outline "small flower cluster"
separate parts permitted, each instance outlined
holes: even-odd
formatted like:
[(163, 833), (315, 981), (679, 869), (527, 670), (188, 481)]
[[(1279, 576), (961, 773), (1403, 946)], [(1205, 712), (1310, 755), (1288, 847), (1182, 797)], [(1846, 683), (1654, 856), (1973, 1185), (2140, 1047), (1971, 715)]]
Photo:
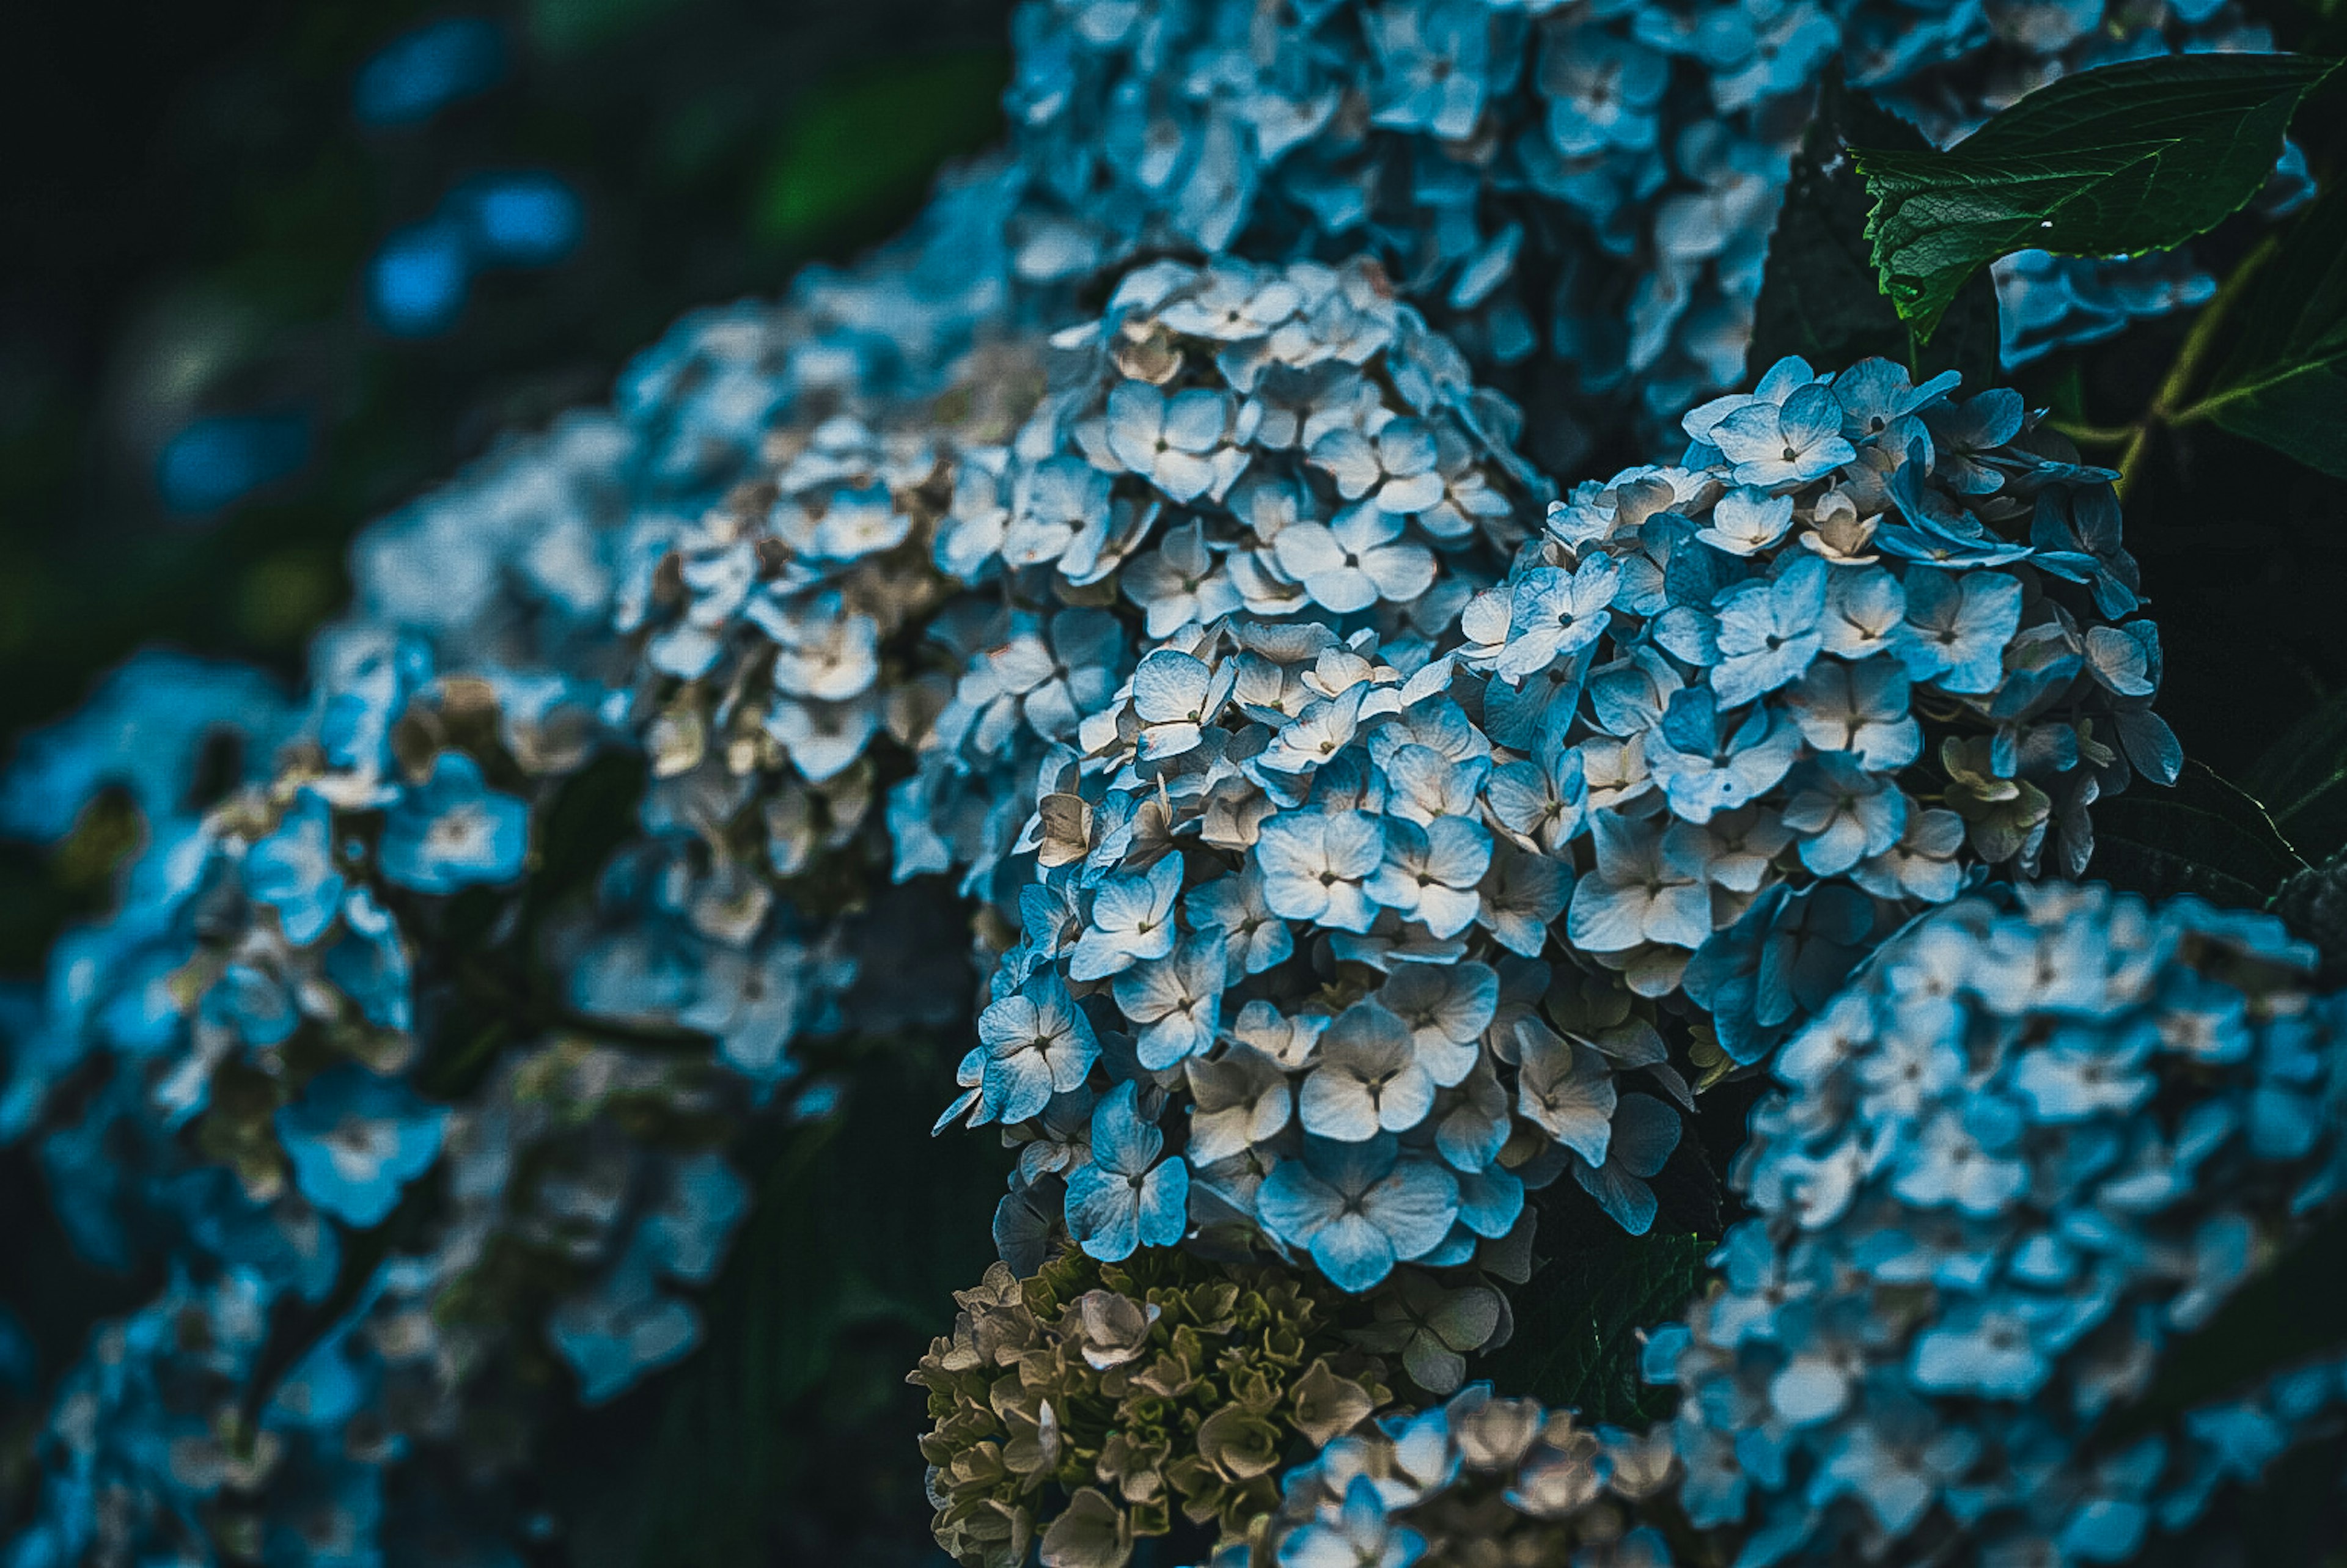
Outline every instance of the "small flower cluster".
[[(515, 1461), (510, 1430), (481, 1417), (492, 1406), (507, 1418), (545, 1403), (559, 1379), (539, 1346), (537, 1327), (577, 1373), (582, 1398), (595, 1401), (692, 1346), (698, 1315), (671, 1284), (706, 1280), (745, 1204), (741, 1183), (708, 1148), (720, 1100), (710, 1075), (568, 1040), (521, 1055), (466, 1109), (433, 1112), (432, 1144), (446, 1151), (440, 1207), (420, 1249), (397, 1248), (351, 1284), (356, 1296), (278, 1378), (259, 1381), (269, 1357), (287, 1349), (272, 1315), (318, 1310), (339, 1277), (333, 1231), (322, 1227), (321, 1266), (288, 1284), (282, 1268), (230, 1263), (200, 1285), (183, 1274), (156, 1303), (98, 1330), (87, 1358), (67, 1376), (44, 1440), (49, 1463), (37, 1522), (11, 1546), (8, 1563), (32, 1568), (82, 1562), (259, 1560), (340, 1565), (379, 1561), (384, 1543), (398, 1553), (400, 1527), (446, 1550), (453, 1521), (393, 1517), (385, 1505), (392, 1465), (426, 1450), (447, 1454), (469, 1486), (462, 1513), (486, 1516), (510, 1538), (521, 1532), (520, 1499), (501, 1484)], [(346, 1194), (374, 1192), (382, 1119), (342, 1122), (314, 1145), (288, 1140), (296, 1160), (342, 1166)], [(204, 1190), (214, 1250), (271, 1266), (270, 1254), (234, 1238), (239, 1203), (222, 1184)], [(361, 1102), (393, 1092), (386, 1081), (360, 1077), (341, 1096)], [(637, 1136), (621, 1138), (614, 1111), (627, 1114)]]
[[(1875, 934), (1919, 906), (1954, 897), (1973, 866), (2076, 876), (2092, 858), (2088, 805), (2126, 787), (2135, 774), (2172, 784), (2182, 749), (2152, 708), (2163, 667), (2106, 470), (2086, 467), (2061, 438), (2035, 427), (2016, 393), (1991, 388), (1965, 400), (1952, 372), (1912, 386), (1907, 374), (1874, 359), (1825, 377), (1797, 358), (1775, 365), (1751, 392), (1703, 405), (1681, 421), (1691, 444), (1679, 467), (1637, 469), (1580, 487), (1552, 512), (1542, 561), (1471, 610), (1461, 662), (1511, 684), (1532, 670), (1575, 693), (1587, 712), (1580, 719), (1594, 873), (1576, 885), (1564, 935), (1624, 972), (1643, 995), (1683, 984), (1736, 1063), (1754, 1063), (1800, 1016), (1814, 1011)], [(1559, 723), (1583, 711), (1568, 702), (1542, 705)]]
[(1147, 1254), (1120, 1266), (1066, 1253), (1024, 1280), (998, 1262), (978, 1288), (956, 1293), (959, 1310), (951, 1337), (938, 1338), (909, 1380), (927, 1389), (933, 1430), (922, 1439), (939, 1544), (971, 1568), (1020, 1568), (1038, 1540), (1048, 1568), (1122, 1568), (1137, 1538), (1167, 1534), (1177, 1515), (1235, 1537), (1274, 1504), (1276, 1471), (1391, 1404), (1383, 1362), (1358, 1348), (1348, 1327), (1367, 1317), (1357, 1303), (1285, 1271), (1215, 1264), (1172, 1252)]
[(1678, 1474), (1667, 1430), (1640, 1434), (1612, 1427), (1583, 1428), (1569, 1411), (1546, 1411), (1534, 1400), (1494, 1398), (1488, 1384), (1476, 1384), (1430, 1410), (1395, 1413), (1329, 1443), (1315, 1460), (1282, 1479), (1279, 1507), (1256, 1522), (1250, 1542), (1216, 1556), (1218, 1568), (1354, 1568), (1358, 1563), (1390, 1568), (1572, 1563), (1577, 1568), (1667, 1568), (1673, 1559), (1662, 1533), (1640, 1521), (1649, 1500), (1666, 1494)]
[[(1822, 77), (1834, 63), (1945, 144), (2027, 91), (2064, 73), (2172, 49), (2260, 49), (2270, 40), (2224, 0), (1999, 5), (1956, 0), (1892, 5), (1878, 0), (1683, 0), (1629, 5), (1579, 0), (1526, 5), (1487, 0), (1399, 0), (1266, 9), (1245, 0), (1029, 0), (1013, 24), (1020, 48), (1010, 108), (1030, 193), (1012, 229), (1015, 265), (1029, 279), (1078, 276), (1154, 246), (1270, 255), (1368, 250), (1388, 260), (1411, 296), (1454, 333), (1486, 379), (1547, 349), (1594, 393), (1629, 392), (1658, 418), (1738, 379), (1790, 153)], [(2002, 269), (2012, 362), (2207, 296), (2209, 280), (2160, 260), (2114, 268), (2039, 256)]]
[(914, 641), (958, 584), (931, 563), (944, 548), (939, 528), (994, 486), (1006, 463), (1005, 438), (1041, 393), (1041, 372), (1023, 347), (1003, 343), (973, 354), (938, 396), (863, 407), (854, 395), (822, 399), (807, 414), (775, 423), (750, 475), (696, 518), (641, 515), (628, 529), (615, 622), (642, 645), (632, 713), (653, 778), (644, 815), (651, 832), (691, 845), (696, 866), (686, 902), (703, 934), (725, 940), (764, 915), (777, 880), (805, 898), (819, 895), (818, 858), (856, 845), (882, 782), (872, 744), (885, 733), (909, 746), (926, 733), (934, 715), (907, 665)]
[(212, 1563), (227, 1553), (245, 1561), (347, 1563), (354, 1542), (373, 1544), (385, 1522), (379, 1452), (368, 1452), (341, 1430), (360, 1404), (361, 1391), (329, 1365), (298, 1367), (257, 1411), (245, 1399), (267, 1341), (272, 1291), (250, 1271), (231, 1269), (201, 1285), (179, 1276), (145, 1307), (97, 1328), (87, 1354), (63, 1379), (46, 1445), (47, 1461), (40, 1513), (5, 1544), (5, 1561), (29, 1568), (90, 1563)]
[(425, 1246), (395, 1254), (378, 1268), (354, 1334), (381, 1361), (379, 1405), (416, 1439), (460, 1445), (473, 1440), (478, 1381), (522, 1382), (505, 1363), (523, 1361), (541, 1381), (556, 1381), (535, 1330), (575, 1376), (580, 1400), (598, 1404), (689, 1350), (699, 1338), (700, 1312), (676, 1287), (708, 1282), (747, 1205), (745, 1186), (722, 1156), (736, 1102), (713, 1065), (561, 1036), (506, 1058), (484, 1089), (449, 1114), (437, 1211)]
[(1647, 1375), (1683, 1390), (1676, 1439), (1687, 1475), (1678, 1498), (1694, 1524), (1749, 1529), (1739, 1563), (1933, 1557), (1957, 1532), (1990, 1562), (2112, 1562), (2132, 1556), (2152, 1524), (2177, 1529), (2198, 1516), (2217, 1481), (2260, 1468), (2307, 1415), (2341, 1396), (2335, 1363), (2288, 1375), (2252, 1399), (2194, 1413), (2178, 1431), (2099, 1450), (2090, 1439), (2096, 1419), (2145, 1389), (2170, 1338), (2206, 1322), (2306, 1208), (2339, 1196), (2342, 1008), (2305, 988), (2311, 955), (2266, 917), (2224, 914), (2186, 898), (2159, 909), (2098, 886), (2019, 888), (2011, 907), (1971, 898), (1917, 924), (1875, 955), (1856, 983), (1783, 1050), (1732, 1176), (1758, 1214), (1731, 1231), (1718, 1255), (1726, 1286), (1648, 1343)]
[(1098, 323), (1058, 333), (1049, 390), (1007, 448), (966, 461), (935, 544), (938, 566), (977, 589), (938, 618), (930, 635), (952, 662), (929, 679), (918, 773), (890, 797), (898, 876), (961, 867), (969, 888), (983, 888), (1013, 846), (1048, 748), (1075, 743), (1082, 722), (1104, 708), (1141, 653), (1236, 612), (1432, 636), (1449, 626), (1476, 583), (1496, 580), (1544, 487), (1511, 449), (1519, 420), (1512, 405), (1472, 385), (1464, 363), (1369, 265), (1261, 267), (1226, 260), (1203, 267), (1161, 261), (1123, 278)]
[[(1053, 1153), (1024, 1160), (1009, 1214), (1063, 1196), (1070, 1235), (1102, 1258), (1235, 1222), (1358, 1291), (1403, 1261), (1460, 1265), (1516, 1222), (1524, 1192), (1568, 1170), (1628, 1230), (1645, 1230), (1691, 1092), (1663, 1033), (1705, 1013), (1713, 1071), (1753, 1062), (1829, 997), (1881, 930), (1957, 894), (1973, 866), (2033, 872), (2046, 856), (2075, 874), (2089, 852), (2084, 807), (2138, 770), (2172, 779), (2177, 744), (2147, 705), (2159, 676), (2157, 636), (2137, 605), (2106, 476), (2034, 439), (2009, 391), (1954, 401), (1949, 377), (1919, 387), (1879, 360), (1827, 379), (1790, 359), (1758, 386), (1688, 415), (1689, 461), (1584, 485), (1553, 508), (1544, 536), (1439, 640), (1229, 616), (1153, 650), (1061, 760), (1022, 840), (1039, 864), (948, 1117), (1003, 1123)], [(1187, 1132), (1169, 1153), (1166, 1110), (1186, 1097)]]

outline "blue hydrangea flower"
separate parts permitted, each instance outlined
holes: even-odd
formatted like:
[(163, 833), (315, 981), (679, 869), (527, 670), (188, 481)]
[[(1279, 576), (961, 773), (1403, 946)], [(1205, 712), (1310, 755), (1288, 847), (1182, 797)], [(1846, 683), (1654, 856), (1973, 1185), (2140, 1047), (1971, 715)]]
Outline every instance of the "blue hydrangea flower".
[(337, 1068), (312, 1081), (298, 1101), (279, 1110), (274, 1122), (292, 1164), (293, 1178), (305, 1196), (325, 1212), (361, 1229), (381, 1223), (397, 1203), (403, 1187), (430, 1168), (441, 1147), (448, 1114), (446, 1108), (427, 1104), (402, 1084), (354, 1067)]
[[(1717, 1256), (1727, 1286), (1649, 1343), (1648, 1374), (1683, 1389), (1675, 1439), (1688, 1476), (1680, 1497), (1695, 1524), (1740, 1532), (1744, 1561), (1781, 1562), (1958, 1531), (1983, 1553), (2087, 1562), (2131, 1554), (2149, 1529), (2189, 1523), (2220, 1480), (2253, 1473), (2302, 1427), (2259, 1397), (2098, 1458), (2088, 1440), (2096, 1417), (2145, 1388), (2172, 1337), (2203, 1323), (2250, 1273), (2260, 1237), (2333, 1192), (2340, 1156), (2336, 1124), (2338, 1003), (2306, 994), (2307, 953), (2265, 917), (2222, 915), (2188, 898), (2158, 909), (2105, 889), (2045, 886), (1999, 904), (1966, 899), (1911, 927), (1871, 956), (1847, 989), (1785, 1044), (1732, 1176), (1758, 1215), (1733, 1229)], [(2268, 1121), (2254, 1109), (2270, 1100), (2291, 1109)]]
[(405, 794), (387, 815), (378, 853), (384, 876), (419, 892), (446, 894), (472, 885), (508, 882), (520, 873), (528, 843), (528, 805), (520, 799), (487, 788), (479, 765), (462, 753), (444, 752), (437, 758), (424, 785)]
[(304, 794), (284, 815), (276, 832), (254, 844), (245, 854), (244, 878), (254, 897), (274, 907), (287, 941), (305, 947), (322, 936), (340, 910), (345, 882), (334, 861), (334, 829), (330, 806), (314, 794)]
[(1444, 1241), (1460, 1209), (1456, 1177), (1441, 1164), (1402, 1153), (1390, 1135), (1378, 1134), (1355, 1143), (1307, 1138), (1301, 1159), (1285, 1161), (1266, 1179), (1257, 1204), (1266, 1228), (1286, 1245), (1309, 1251), (1323, 1273), (1345, 1289), (1363, 1291), (1385, 1277), (1397, 1263), (1425, 1255)]
[(1160, 1161), (1164, 1134), (1138, 1113), (1136, 1084), (1127, 1081), (1101, 1099), (1093, 1112), (1090, 1163), (1068, 1176), (1067, 1201), (1070, 1230), (1088, 1255), (1108, 1261), (1122, 1259), (1143, 1245), (1162, 1246), (1178, 1244), (1187, 1227), (1189, 1168), (1179, 1155)]

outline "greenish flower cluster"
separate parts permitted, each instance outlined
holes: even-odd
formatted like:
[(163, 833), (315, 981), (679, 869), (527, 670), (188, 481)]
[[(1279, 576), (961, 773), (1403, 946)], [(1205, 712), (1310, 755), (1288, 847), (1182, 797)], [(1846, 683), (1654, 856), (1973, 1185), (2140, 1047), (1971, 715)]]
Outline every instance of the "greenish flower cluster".
[(1050, 1568), (1113, 1568), (1126, 1561), (1137, 1538), (1168, 1534), (1178, 1519), (1239, 1537), (1276, 1501), (1276, 1475), (1284, 1465), (1353, 1429), (1394, 1400), (1385, 1363), (1357, 1342), (1369, 1315), (1362, 1303), (1294, 1271), (1221, 1264), (1171, 1251), (1104, 1265), (1070, 1249), (1024, 1280), (997, 1263), (977, 1288), (960, 1292), (953, 1334), (938, 1338), (909, 1380), (927, 1388), (933, 1429), (922, 1439), (939, 1543), (971, 1568), (1017, 1568), (1037, 1542)]

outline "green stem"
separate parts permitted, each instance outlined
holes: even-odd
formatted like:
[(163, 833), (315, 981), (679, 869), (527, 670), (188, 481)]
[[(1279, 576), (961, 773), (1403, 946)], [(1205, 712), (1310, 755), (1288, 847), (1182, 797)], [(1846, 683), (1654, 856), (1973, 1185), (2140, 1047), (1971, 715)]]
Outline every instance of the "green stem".
[(2237, 264), (2197, 319), (2120, 459), (2117, 494), (2124, 501), (2133, 487), (2152, 431), (2158, 426), (2177, 427), (2204, 417), (2212, 402), (2187, 405), (2185, 401), (2216, 343), (2219, 328), (2250, 281), (2278, 249), (2279, 237), (2269, 235)]
[(2075, 442), (2084, 444), (2116, 446), (2132, 442), (2141, 427), (2132, 425), (2111, 426), (2096, 425), (2085, 423), (2049, 419), (2045, 425)]

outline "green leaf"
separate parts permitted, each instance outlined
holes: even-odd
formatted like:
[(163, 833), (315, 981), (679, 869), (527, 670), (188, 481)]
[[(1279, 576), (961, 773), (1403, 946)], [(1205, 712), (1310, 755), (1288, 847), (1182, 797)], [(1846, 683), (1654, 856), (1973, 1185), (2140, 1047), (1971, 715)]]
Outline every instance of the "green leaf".
[(2229, 1296), (2209, 1321), (2168, 1348), (2150, 1385), (2138, 1399), (2114, 1413), (2097, 1434), (2097, 1446), (2111, 1451), (2147, 1433), (2160, 1429), (2193, 1408), (2245, 1394), (2257, 1382), (2297, 1363), (2347, 1345), (2347, 1212), (2334, 1212), (2293, 1239), (2279, 1257)]
[(2347, 477), (2347, 195), (2333, 190), (2297, 220), (2250, 291), (2239, 338), (2208, 393), (2196, 405), (2176, 415), (2178, 424), (2200, 416), (2333, 476)]
[(791, 118), (761, 182), (753, 223), (760, 238), (776, 245), (799, 246), (814, 242), (834, 227), (866, 216), (925, 186), (942, 159), (980, 148), (995, 138), (1000, 127), (999, 100), (1009, 68), (1004, 56), (991, 51), (958, 53), (914, 59), (816, 90)]
[(1848, 149), (1855, 144), (1920, 152), (1930, 146), (1916, 128), (1845, 84), (1836, 65), (1822, 86), (1818, 109), (1792, 166), (1786, 197), (1769, 246), (1746, 372), (1751, 380), (1785, 355), (1799, 354), (1823, 368), (1839, 368), (1874, 355), (1911, 364), (1919, 378), (1952, 367), (1973, 386), (1989, 385), (1995, 378), (1999, 343), (1997, 301), (1992, 281), (1976, 275), (1960, 289), (1931, 347), (1919, 353), (1908, 325), (1880, 289), (1864, 233), (1873, 200)]
[(2347, 846), (2347, 692), (2332, 696), (2300, 721), (2243, 773), (2242, 788), (2265, 804), (2274, 824), (2310, 861), (2320, 864)]
[(952, 1331), (955, 1290), (977, 1286), (992, 1256), (990, 1217), (1003, 1188), (1003, 1153), (995, 1140), (957, 1132), (932, 1139), (928, 1128), (936, 1083), (950, 1076), (950, 1055), (910, 1040), (874, 1044), (846, 1066), (846, 1108), (834, 1117), (764, 1132), (737, 1161), (753, 1178), (753, 1201), (720, 1274), (700, 1302), (706, 1327), (697, 1349), (605, 1407), (569, 1417), (540, 1470), (565, 1491), (558, 1512), (575, 1522), (572, 1539), (607, 1568), (733, 1568), (757, 1563), (926, 1563), (931, 1555), (915, 1436), (922, 1428), (923, 1394), (904, 1380), (934, 1336)]
[(1473, 1376), (1491, 1378), (1501, 1394), (1536, 1396), (1549, 1404), (1573, 1408), (1592, 1421), (1631, 1422), (1656, 1419), (1669, 1412), (1673, 1391), (1646, 1385), (1639, 1374), (1645, 1331), (1679, 1317), (1709, 1276), (1705, 1263), (1717, 1239), (1694, 1230), (1657, 1228), (1642, 1236), (1629, 1236), (1568, 1181), (1542, 1193), (1536, 1251), (1548, 1259), (1525, 1285), (1510, 1292), (1515, 1328), (1508, 1345), (1477, 1362)]
[(2251, 200), (2272, 170), (2296, 106), (2336, 62), (2289, 55), (2203, 54), (2128, 62), (2069, 77), (2031, 94), (1946, 152), (1853, 149), (1876, 203), (1868, 231), (1881, 287), (1921, 337), (1930, 337), (1967, 279), (2002, 256), (2028, 248), (2077, 255), (2110, 256), (2168, 249), (2207, 231)]
[(2190, 892), (2223, 907), (2260, 908), (2283, 880), (2304, 866), (2302, 858), (2255, 796), (2197, 762), (2188, 761), (2176, 785), (2164, 789), (2144, 784), (2093, 808), (2096, 851), (2087, 875), (2157, 899)]

